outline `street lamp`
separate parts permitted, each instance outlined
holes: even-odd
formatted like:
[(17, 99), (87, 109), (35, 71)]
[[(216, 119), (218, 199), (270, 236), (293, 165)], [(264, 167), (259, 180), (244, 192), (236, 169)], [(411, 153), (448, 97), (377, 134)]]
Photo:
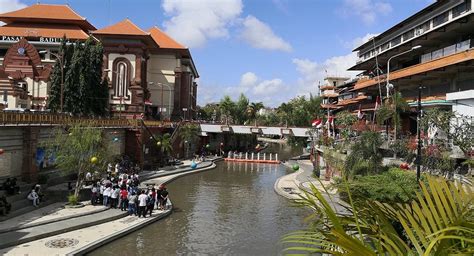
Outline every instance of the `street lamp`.
[[(64, 86), (64, 54), (62, 51), (60, 54), (56, 54), (52, 52), (49, 51), (49, 54), (55, 56), (56, 58), (59, 62), (61, 69), (61, 77), (60, 96), (60, 111), (62, 114), (63, 110)], [(43, 50), (39, 51), (40, 54), (44, 54), (48, 52), (47, 50)]]
[(392, 59), (400, 56), (422, 47), (421, 45), (417, 45), (408, 50), (397, 54), (389, 58), (387, 64), (387, 77), (386, 82), (387, 98), (389, 97), (390, 83), (389, 85), (390, 73), (390, 62)]
[(418, 182), (420, 178), (421, 168), (421, 162), (422, 156), (421, 149), (422, 145), (421, 134), (421, 118), (422, 112), (421, 97), (422, 91), (425, 87), (424, 88), (421, 84), (418, 88), (418, 95), (417, 116), (417, 155), (416, 162), (417, 166), (416, 173), (417, 182)]

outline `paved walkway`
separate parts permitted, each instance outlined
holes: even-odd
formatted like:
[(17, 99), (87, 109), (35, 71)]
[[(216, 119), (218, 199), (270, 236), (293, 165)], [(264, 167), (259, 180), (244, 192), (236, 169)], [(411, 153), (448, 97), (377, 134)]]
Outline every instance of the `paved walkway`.
[[(299, 171), (281, 177), (275, 182), (274, 189), (280, 195), (292, 200), (301, 199), (300, 195), (304, 195), (303, 190), (309, 191), (312, 184), (321, 191), (326, 199), (340, 215), (348, 212), (340, 205), (342, 204), (347, 205), (342, 201), (340, 200), (336, 190), (329, 189), (330, 183), (332, 182), (321, 179), (316, 179), (313, 175), (313, 166), (309, 160), (300, 160), (296, 161), (289, 161), (284, 164), (290, 168), (297, 163), (300, 167)], [(322, 169), (320, 177), (324, 177), (325, 169)]]
[(46, 255), (69, 255), (84, 254), (102, 245), (128, 233), (132, 232), (140, 228), (164, 217), (170, 214), (171, 210), (165, 211), (154, 211), (152, 217), (143, 218), (139, 218), (135, 216), (129, 216), (119, 219), (81, 229), (76, 230), (45, 238), (0, 250), (0, 255)]
[[(0, 255), (50, 255), (83, 254), (117, 238), (140, 228), (145, 225), (171, 214), (171, 210), (163, 211), (155, 211), (151, 218), (138, 218), (134, 216), (125, 217), (127, 213), (114, 209), (107, 209), (102, 206), (95, 206), (87, 205), (83, 208), (69, 209), (61, 208), (64, 203), (57, 203), (11, 219), (6, 223), (0, 223), (0, 249)], [(151, 180), (142, 181), (142, 184), (158, 186), (163, 183), (167, 183), (181, 176), (208, 170), (216, 167), (213, 161), (220, 158), (213, 158), (210, 160), (199, 163), (195, 169), (190, 167), (191, 161), (187, 161), (177, 169), (165, 172), (159, 171), (150, 175)]]

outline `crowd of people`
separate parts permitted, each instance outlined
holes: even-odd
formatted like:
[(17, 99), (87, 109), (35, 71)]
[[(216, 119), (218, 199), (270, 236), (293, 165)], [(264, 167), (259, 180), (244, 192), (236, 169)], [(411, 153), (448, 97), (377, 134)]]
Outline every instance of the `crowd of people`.
[(114, 168), (113, 164), (108, 164), (107, 176), (106, 178), (98, 181), (94, 181), (91, 188), (91, 205), (101, 205), (117, 209), (119, 208), (123, 211), (128, 211), (129, 215), (134, 215), (140, 217), (150, 216), (155, 208), (155, 207), (161, 210), (167, 209), (170, 204), (168, 197), (168, 192), (165, 186), (161, 186), (157, 189), (153, 188), (141, 189), (139, 187), (140, 182), (139, 175), (135, 173), (135, 169), (133, 166), (129, 168), (117, 163)]

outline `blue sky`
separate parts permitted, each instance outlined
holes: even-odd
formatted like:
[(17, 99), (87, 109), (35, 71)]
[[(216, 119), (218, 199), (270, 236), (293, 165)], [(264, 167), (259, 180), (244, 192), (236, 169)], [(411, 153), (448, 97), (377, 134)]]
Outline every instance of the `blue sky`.
[[(200, 75), (198, 94), (198, 103), (202, 105), (209, 102), (216, 102), (226, 94), (236, 99), (241, 91), (254, 101), (261, 101), (270, 106), (277, 106), (282, 102), (299, 95), (316, 94), (318, 84), (325, 77), (325, 70), (331, 75), (355, 76), (345, 70), (356, 61), (355, 53), (351, 53), (352, 49), (375, 34), (382, 32), (402, 20), (433, 2), (433, 0), (394, 0), (390, 1), (378, 0), (132, 0), (44, 0), (40, 3), (68, 4), (98, 28), (112, 24), (125, 18), (129, 18), (144, 30), (156, 24), (184, 45), (190, 48)], [(34, 0), (0, 0), (0, 13), (38, 2)]]

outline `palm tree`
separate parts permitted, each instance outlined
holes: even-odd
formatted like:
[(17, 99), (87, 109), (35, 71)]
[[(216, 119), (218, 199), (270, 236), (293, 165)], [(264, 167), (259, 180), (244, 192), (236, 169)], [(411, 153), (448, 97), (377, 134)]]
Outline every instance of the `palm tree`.
[(405, 204), (392, 205), (375, 201), (367, 202), (355, 208), (348, 188), (350, 206), (344, 207), (350, 212), (340, 216), (332, 207), (333, 203), (330, 197), (328, 202), (319, 189), (312, 185), (309, 191), (304, 191), (304, 195), (296, 202), (301, 206), (310, 209), (315, 213), (310, 217), (314, 220), (307, 231), (299, 231), (286, 235), (282, 241), (289, 246), (285, 250), (292, 253), (325, 253), (335, 255), (472, 255), (474, 251), (474, 215), (472, 210), (474, 197), (470, 187), (449, 182), (444, 179), (427, 176), (427, 183), (420, 183), (421, 190), (417, 195), (418, 200)]
[(394, 128), (394, 142), (396, 142), (397, 138), (397, 132), (399, 128), (400, 130), (401, 124), (400, 118), (401, 113), (408, 111), (410, 107), (406, 101), (402, 96), (400, 92), (397, 92), (393, 94), (392, 99), (392, 108), (394, 108), (393, 113), (392, 119), (395, 121), (393, 122)]
[[(186, 142), (184, 143), (190, 143), (188, 144), (192, 147), (199, 137), (199, 133), (200, 129), (199, 126), (198, 126), (194, 124), (187, 124), (183, 126), (182, 126), (179, 131), (179, 135), (182, 141)], [(186, 151), (186, 158), (187, 156), (188, 155)], [(187, 152), (187, 148), (186, 146), (186, 150)]]
[(166, 155), (170, 153), (172, 151), (171, 136), (169, 133), (167, 133), (160, 135), (156, 135), (155, 138), (157, 138), (157, 146), (159, 146), (161, 150), (162, 153)]
[(250, 120), (254, 120), (255, 122), (255, 126), (257, 126), (258, 113), (262, 108), (263, 110), (264, 106), (262, 102), (253, 102), (248, 106), (247, 110), (247, 112), (249, 119)]

